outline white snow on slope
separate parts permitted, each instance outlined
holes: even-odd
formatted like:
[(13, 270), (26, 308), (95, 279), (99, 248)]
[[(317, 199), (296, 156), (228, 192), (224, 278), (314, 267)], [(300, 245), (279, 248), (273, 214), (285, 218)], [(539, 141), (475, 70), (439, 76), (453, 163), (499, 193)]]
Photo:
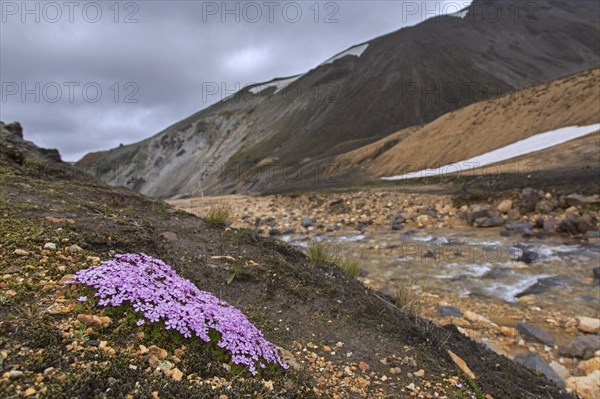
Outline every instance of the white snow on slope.
[[(275, 80), (257, 85), (249, 89), (250, 92), (254, 94), (258, 94), (268, 88), (272, 87), (276, 87), (275, 93), (279, 92), (297, 80), (301, 78), (305, 74), (301, 74), (288, 78)], [(319, 66), (330, 64), (337, 60), (349, 55), (360, 57), (369, 45), (368, 43), (360, 45), (354, 46), (343, 52), (338, 54), (322, 63)]]
[(594, 132), (600, 130), (600, 123), (586, 126), (572, 126), (550, 131), (532, 136), (501, 148), (492, 151), (454, 164), (446, 165), (436, 169), (427, 169), (402, 175), (389, 177), (383, 177), (380, 179), (391, 181), (425, 177), (458, 172), (477, 168), (518, 157), (524, 155), (546, 149), (589, 134)]
[(467, 8), (460, 11), (454, 13), (448, 14), (447, 15), (447, 16), (452, 17), (464, 19), (467, 15), (469, 11), (468, 8)]
[(364, 43), (366, 44), (359, 45), (352, 47), (345, 51), (336, 55), (320, 64), (319, 66), (321, 66), (335, 62), (337, 60), (349, 55), (360, 57), (368, 47), (370, 43)]
[(275, 93), (279, 92), (303, 76), (304, 75), (298, 75), (288, 78), (271, 81), (272, 82), (262, 83), (249, 89), (250, 93), (257, 94), (261, 92), (270, 87), (276, 87)]

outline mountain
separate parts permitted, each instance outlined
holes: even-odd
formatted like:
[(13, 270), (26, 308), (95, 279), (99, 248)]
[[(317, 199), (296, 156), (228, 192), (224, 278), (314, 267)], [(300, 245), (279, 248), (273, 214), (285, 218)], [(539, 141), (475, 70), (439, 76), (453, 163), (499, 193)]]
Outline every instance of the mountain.
[(263, 84), (251, 86), (139, 143), (85, 156), (78, 164), (109, 184), (126, 186), (155, 197), (177, 197), (211, 193), (257, 192), (301, 185), (315, 185), (323, 182), (323, 173), (336, 156), (376, 141), (402, 129), (428, 123), (447, 113), (474, 103), (600, 65), (600, 32), (598, 21), (600, 2), (544, 0), (529, 4), (496, 0), (476, 0), (458, 15), (436, 17), (353, 47), (300, 76), (278, 79)]
[[(446, 114), (431, 123), (401, 130), (378, 141), (336, 157), (329, 167), (329, 175), (378, 177), (399, 175), (454, 164), (545, 132), (572, 126), (586, 126), (600, 123), (598, 108), (600, 101), (600, 69), (596, 68), (489, 100), (480, 102)], [(562, 144), (553, 149), (546, 150), (545, 154), (560, 153), (561, 157), (548, 162), (547, 157), (528, 155), (500, 164), (505, 166), (512, 163), (515, 168), (509, 168), (505, 172), (514, 172), (518, 162), (522, 168), (529, 164), (534, 164), (537, 171), (562, 168), (591, 169), (597, 170), (600, 166), (598, 162), (598, 135), (590, 135), (571, 142)], [(497, 173), (502, 169), (489, 167), (489, 173)]]

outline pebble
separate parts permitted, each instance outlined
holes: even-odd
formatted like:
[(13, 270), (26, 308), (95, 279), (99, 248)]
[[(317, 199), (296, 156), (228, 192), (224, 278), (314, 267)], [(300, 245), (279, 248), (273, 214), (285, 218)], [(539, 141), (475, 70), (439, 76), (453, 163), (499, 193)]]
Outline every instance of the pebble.
[(153, 345), (148, 348), (148, 354), (152, 356), (156, 356), (159, 360), (163, 360), (167, 358), (168, 354), (166, 350), (154, 345)]
[(20, 256), (25, 256), (29, 255), (29, 252), (25, 250), (21, 249), (17, 249), (13, 252), (17, 255)]
[(370, 367), (367, 363), (361, 361), (359, 364), (359, 367), (360, 369), (363, 373), (369, 371)]
[(79, 252), (83, 251), (83, 249), (77, 245), (72, 245), (66, 248), (67, 253), (68, 252)]
[(77, 318), (80, 322), (94, 329), (104, 328), (110, 325), (113, 321), (107, 316), (100, 316), (85, 314), (78, 314)]
[(47, 242), (49, 243), (45, 243), (43, 248), (46, 250), (55, 250), (57, 249), (57, 245), (55, 243)]
[(9, 378), (13, 379), (17, 379), (22, 377), (24, 373), (22, 371), (18, 370), (11, 370), (9, 373)]
[(500, 332), (505, 336), (510, 338), (514, 338), (517, 337), (518, 333), (518, 332), (515, 328), (503, 326), (500, 327)]

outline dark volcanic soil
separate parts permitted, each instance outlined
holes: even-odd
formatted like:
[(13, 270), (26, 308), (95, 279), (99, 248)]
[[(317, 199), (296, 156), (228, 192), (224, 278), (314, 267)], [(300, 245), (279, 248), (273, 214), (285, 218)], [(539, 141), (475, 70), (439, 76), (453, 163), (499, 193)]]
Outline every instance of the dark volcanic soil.
[[(301, 252), (277, 240), (259, 237), (250, 231), (210, 226), (203, 220), (127, 190), (109, 188), (60, 164), (18, 156), (19, 149), (0, 141), (0, 176), (2, 180), (0, 236), (0, 269), (5, 276), (1, 284), (2, 293), (15, 292), (0, 307), (0, 348), (2, 352), (0, 397), (12, 397), (24, 392), (51, 398), (152, 397), (152, 391), (162, 398), (215, 397), (241, 398), (378, 397), (432, 397), (436, 391), (440, 397), (457, 398), (468, 397), (454, 383), (469, 384), (480, 398), (569, 398), (549, 381), (470, 340), (453, 327), (441, 329), (428, 322), (403, 313), (334, 266), (310, 262)], [(51, 296), (62, 289), (51, 282), (89, 265), (91, 257), (110, 259), (113, 253), (142, 252), (165, 261), (203, 290), (208, 291), (240, 308), (275, 344), (292, 351), (302, 370), (285, 372), (270, 369), (257, 377), (226, 373), (219, 358), (204, 344), (148, 332), (142, 340), (135, 329), (126, 330), (127, 314), (103, 311), (113, 319), (113, 325), (90, 333), (89, 338), (108, 342), (114, 353), (89, 348), (80, 350), (72, 349), (77, 337), (67, 338), (66, 326), (78, 311), (53, 315), (44, 310), (56, 300)], [(145, 360), (134, 353), (138, 344), (155, 344), (171, 351), (177, 348), (174, 342), (188, 346), (179, 366), (185, 377), (179, 382), (146, 368)], [(467, 363), (477, 377), (469, 383), (446, 352), (451, 349)], [(227, 382), (213, 388), (205, 383), (216, 376)], [(25, 375), (11, 378), (6, 373), (18, 367)], [(57, 252), (42, 249), (47, 242), (58, 243)], [(236, 266), (239, 271), (231, 284), (225, 282)], [(69, 252), (64, 248), (76, 243), (83, 251)], [(40, 380), (39, 375), (50, 366), (55, 370)], [(402, 370), (400, 374), (389, 373), (396, 364)], [(273, 381), (273, 389), (266, 389), (265, 381)], [(230, 256), (236, 260), (230, 261), (216, 256)]]

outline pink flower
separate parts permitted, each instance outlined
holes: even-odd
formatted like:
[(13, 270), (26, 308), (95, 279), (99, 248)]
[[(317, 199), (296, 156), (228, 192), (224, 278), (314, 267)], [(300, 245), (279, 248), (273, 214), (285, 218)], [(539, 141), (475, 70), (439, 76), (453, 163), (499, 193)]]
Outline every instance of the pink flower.
[[(277, 347), (265, 339), (261, 331), (252, 324), (241, 311), (207, 292), (199, 290), (192, 282), (179, 276), (170, 266), (159, 260), (143, 254), (124, 254), (115, 256), (115, 260), (104, 262), (99, 266), (83, 270), (77, 273), (73, 282), (83, 284), (97, 289), (95, 296), (102, 299), (98, 302), (100, 306), (118, 306), (124, 303), (129, 303), (135, 311), (141, 313), (150, 322), (163, 321), (167, 329), (176, 330), (186, 338), (194, 336), (206, 342), (210, 341), (209, 330), (216, 330), (221, 337), (217, 345), (230, 351), (232, 362), (248, 366), (250, 373), (257, 374), (256, 361), (263, 367), (262, 360), (288, 368), (279, 356)], [(143, 318), (135, 322), (139, 327), (146, 322)], [(87, 300), (86, 296), (79, 299)]]

